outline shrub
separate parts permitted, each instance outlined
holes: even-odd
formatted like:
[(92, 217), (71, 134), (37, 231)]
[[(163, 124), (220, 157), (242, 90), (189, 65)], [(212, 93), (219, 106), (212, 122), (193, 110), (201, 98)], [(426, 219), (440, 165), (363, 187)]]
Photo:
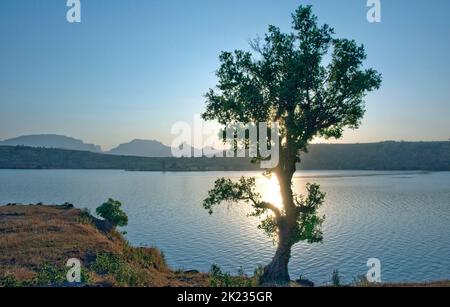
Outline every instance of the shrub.
[(125, 260), (118, 256), (110, 254), (105, 254), (101, 253), (97, 255), (95, 263), (91, 267), (97, 274), (106, 275), (111, 275), (117, 282), (119, 286), (127, 286), (136, 287), (144, 285), (144, 276), (132, 268)]
[(332, 285), (335, 287), (341, 287), (341, 279), (339, 273), (339, 272), (337, 269), (333, 271), (331, 278)]
[(50, 264), (44, 264), (33, 281), (33, 284), (37, 286), (49, 286), (62, 284), (67, 281), (66, 280), (66, 273), (64, 269), (59, 267), (54, 266)]
[(123, 227), (128, 225), (128, 218), (126, 214), (121, 208), (122, 204), (118, 201), (111, 199), (108, 200), (108, 201), (96, 209), (96, 213), (101, 217), (115, 226)]
[(228, 273), (224, 273), (218, 265), (212, 265), (210, 272), (210, 286), (213, 287), (254, 287), (258, 286), (258, 282), (260, 277), (259, 275), (260, 270), (259, 268), (255, 270), (255, 276), (252, 278), (248, 276), (244, 273), (244, 269), (240, 268), (237, 276), (233, 276)]
[(12, 275), (8, 275), (1, 278), (0, 279), (0, 287), (5, 288), (22, 287), (23, 285), (21, 282)]
[(94, 225), (93, 218), (89, 210), (90, 209), (83, 209), (77, 218), (78, 223), (85, 225)]
[[(72, 284), (67, 281), (67, 267), (62, 267), (56, 266), (49, 263), (45, 263), (37, 272), (36, 270), (36, 275), (32, 279), (26, 280), (22, 280), (18, 279), (13, 275), (7, 275), (3, 277), (0, 277), (0, 288), (6, 287), (6, 288), (29, 287), (56, 287), (64, 285), (70, 286)], [(88, 285), (91, 283), (92, 276), (90, 272), (82, 268), (81, 273), (81, 284)]]
[(138, 265), (138, 266), (146, 269), (153, 268), (159, 271), (167, 270), (167, 265), (163, 254), (158, 249), (154, 248), (136, 248), (128, 246), (124, 246), (124, 260), (131, 263)]
[(57, 207), (60, 209), (66, 210), (71, 209), (75, 208), (74, 207), (74, 205), (70, 203), (66, 202), (65, 203)]

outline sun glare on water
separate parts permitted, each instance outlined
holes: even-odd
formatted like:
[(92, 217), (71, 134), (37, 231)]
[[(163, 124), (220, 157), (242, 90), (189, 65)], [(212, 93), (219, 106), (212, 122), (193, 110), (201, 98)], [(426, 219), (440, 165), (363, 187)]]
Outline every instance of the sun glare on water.
[(270, 179), (263, 177), (258, 178), (258, 182), (257, 183), (258, 189), (261, 194), (263, 202), (264, 201), (269, 202), (281, 209), (282, 207), (282, 200), (280, 190), (280, 186), (276, 176), (272, 176)]

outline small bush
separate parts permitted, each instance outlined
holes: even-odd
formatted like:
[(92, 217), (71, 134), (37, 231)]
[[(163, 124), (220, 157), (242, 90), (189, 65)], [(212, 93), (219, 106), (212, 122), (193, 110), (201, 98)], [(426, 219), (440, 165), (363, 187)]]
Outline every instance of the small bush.
[(263, 276), (264, 272), (264, 267), (261, 265), (259, 265), (254, 271), (254, 278), (253, 276), (255, 286), (259, 286), (261, 277)]
[(70, 203), (66, 202), (65, 203), (57, 207), (60, 209), (66, 210), (71, 209), (75, 208), (74, 207), (74, 205)]
[(154, 248), (137, 248), (126, 246), (124, 249), (124, 258), (127, 262), (136, 264), (138, 266), (146, 269), (153, 268), (159, 271), (167, 270), (167, 265), (163, 254), (158, 249)]
[[(12, 288), (23, 287), (57, 287), (63, 285), (70, 285), (67, 280), (67, 267), (60, 267), (56, 266), (46, 263), (38, 270), (33, 278), (29, 280), (21, 280), (17, 279), (14, 275), (7, 275), (0, 278), (0, 287)], [(81, 273), (81, 283), (86, 285), (90, 284), (92, 277), (90, 272), (82, 268)]]
[(52, 265), (48, 264), (44, 264), (44, 265), (37, 275), (33, 281), (33, 284), (37, 286), (49, 286), (61, 284), (67, 281), (66, 278), (66, 273), (65, 269), (61, 268), (58, 268)]
[(97, 274), (106, 275), (111, 275), (117, 282), (119, 286), (125, 286), (138, 287), (144, 285), (144, 277), (135, 270), (120, 257), (115, 255), (107, 254), (98, 254), (95, 262), (90, 269), (94, 270)]
[(0, 279), (0, 287), (5, 288), (9, 288), (20, 287), (24, 286), (22, 282), (18, 280), (12, 275), (8, 275), (1, 278)]
[(119, 257), (114, 255), (99, 253), (97, 255), (95, 263), (92, 266), (92, 268), (96, 273), (101, 274), (109, 274), (118, 272), (123, 270), (126, 265), (124, 261)]
[(93, 225), (93, 218), (89, 210), (90, 209), (83, 209), (77, 219), (78, 223), (85, 225)]
[(212, 265), (210, 272), (210, 286), (213, 287), (254, 287), (258, 286), (259, 276), (259, 269), (255, 269), (255, 277), (251, 278), (245, 274), (244, 270), (241, 267), (238, 271), (238, 276), (233, 276), (228, 273), (224, 273), (218, 265)]
[(336, 287), (341, 287), (341, 279), (339, 273), (339, 271), (338, 270), (334, 270), (331, 277), (331, 281), (333, 286)]
[(108, 201), (96, 209), (96, 213), (101, 217), (115, 226), (123, 227), (128, 225), (128, 218), (126, 214), (121, 208), (122, 204), (118, 201), (111, 199), (108, 200)]

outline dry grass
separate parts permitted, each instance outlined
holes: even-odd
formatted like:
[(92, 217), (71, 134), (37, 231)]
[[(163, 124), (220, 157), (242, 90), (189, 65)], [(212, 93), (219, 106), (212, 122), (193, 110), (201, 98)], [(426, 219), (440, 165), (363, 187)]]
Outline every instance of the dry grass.
[[(118, 232), (114, 230), (104, 233), (95, 226), (95, 219), (88, 216), (80, 210), (55, 206), (35, 206), (12, 205), (0, 207), (0, 279), (8, 277), (21, 282), (29, 282), (36, 278), (45, 265), (62, 269), (69, 258), (80, 258), (92, 285), (129, 286), (206, 286), (210, 282), (205, 274), (181, 273), (177, 274), (168, 269), (160, 252), (154, 248), (135, 248), (130, 246)], [(100, 274), (91, 269), (95, 263), (98, 255), (113, 255), (122, 261), (124, 269), (120, 272)], [(126, 278), (121, 280), (122, 271), (126, 273)], [(127, 284), (129, 279), (131, 284)]]

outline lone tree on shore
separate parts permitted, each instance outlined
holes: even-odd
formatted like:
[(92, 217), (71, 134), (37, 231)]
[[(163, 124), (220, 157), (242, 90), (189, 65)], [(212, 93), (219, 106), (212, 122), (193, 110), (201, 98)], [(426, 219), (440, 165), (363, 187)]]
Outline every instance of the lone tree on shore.
[[(280, 128), (280, 161), (277, 167), (265, 171), (269, 174), (274, 174), (278, 179), (282, 200), (282, 209), (268, 202), (264, 202), (256, 191), (255, 178), (242, 178), (237, 182), (222, 178), (216, 181), (214, 189), (209, 192), (209, 196), (202, 205), (212, 214), (215, 206), (225, 202), (246, 203), (254, 207), (254, 216), (264, 217), (259, 227), (277, 240), (277, 250), (271, 263), (265, 267), (261, 279), (262, 283), (286, 283), (290, 281), (288, 269), (292, 246), (298, 242), (305, 241), (312, 243), (321, 242), (323, 238), (321, 228), (324, 218), (318, 215), (318, 209), (326, 197), (316, 184), (307, 184), (308, 195), (294, 195), (292, 188), (292, 179), (302, 152), (307, 152), (310, 141), (315, 137), (340, 138), (345, 128), (358, 128), (365, 112), (364, 99), (367, 93), (379, 88), (381, 84), (381, 76), (376, 70), (363, 68), (363, 62), (366, 58), (365, 49), (352, 40), (334, 38), (334, 30), (328, 25), (319, 26), (317, 18), (312, 12), (311, 6), (300, 6), (293, 15), (293, 33), (283, 34), (279, 28), (271, 25), (263, 41), (256, 40), (251, 43), (255, 56), (251, 53), (238, 50), (233, 52), (223, 52), (220, 56), (221, 66), (217, 73), (218, 84), (216, 89), (210, 89), (206, 95), (208, 107), (202, 117), (206, 120), (217, 120), (220, 124), (227, 125), (246, 123), (277, 122)], [(329, 63), (322, 63), (326, 54), (331, 55)]]
[(102, 204), (101, 206), (96, 209), (96, 213), (105, 220), (110, 223), (115, 227), (124, 227), (128, 225), (128, 218), (125, 212), (121, 208), (122, 204), (120, 202), (110, 198), (107, 202)]

